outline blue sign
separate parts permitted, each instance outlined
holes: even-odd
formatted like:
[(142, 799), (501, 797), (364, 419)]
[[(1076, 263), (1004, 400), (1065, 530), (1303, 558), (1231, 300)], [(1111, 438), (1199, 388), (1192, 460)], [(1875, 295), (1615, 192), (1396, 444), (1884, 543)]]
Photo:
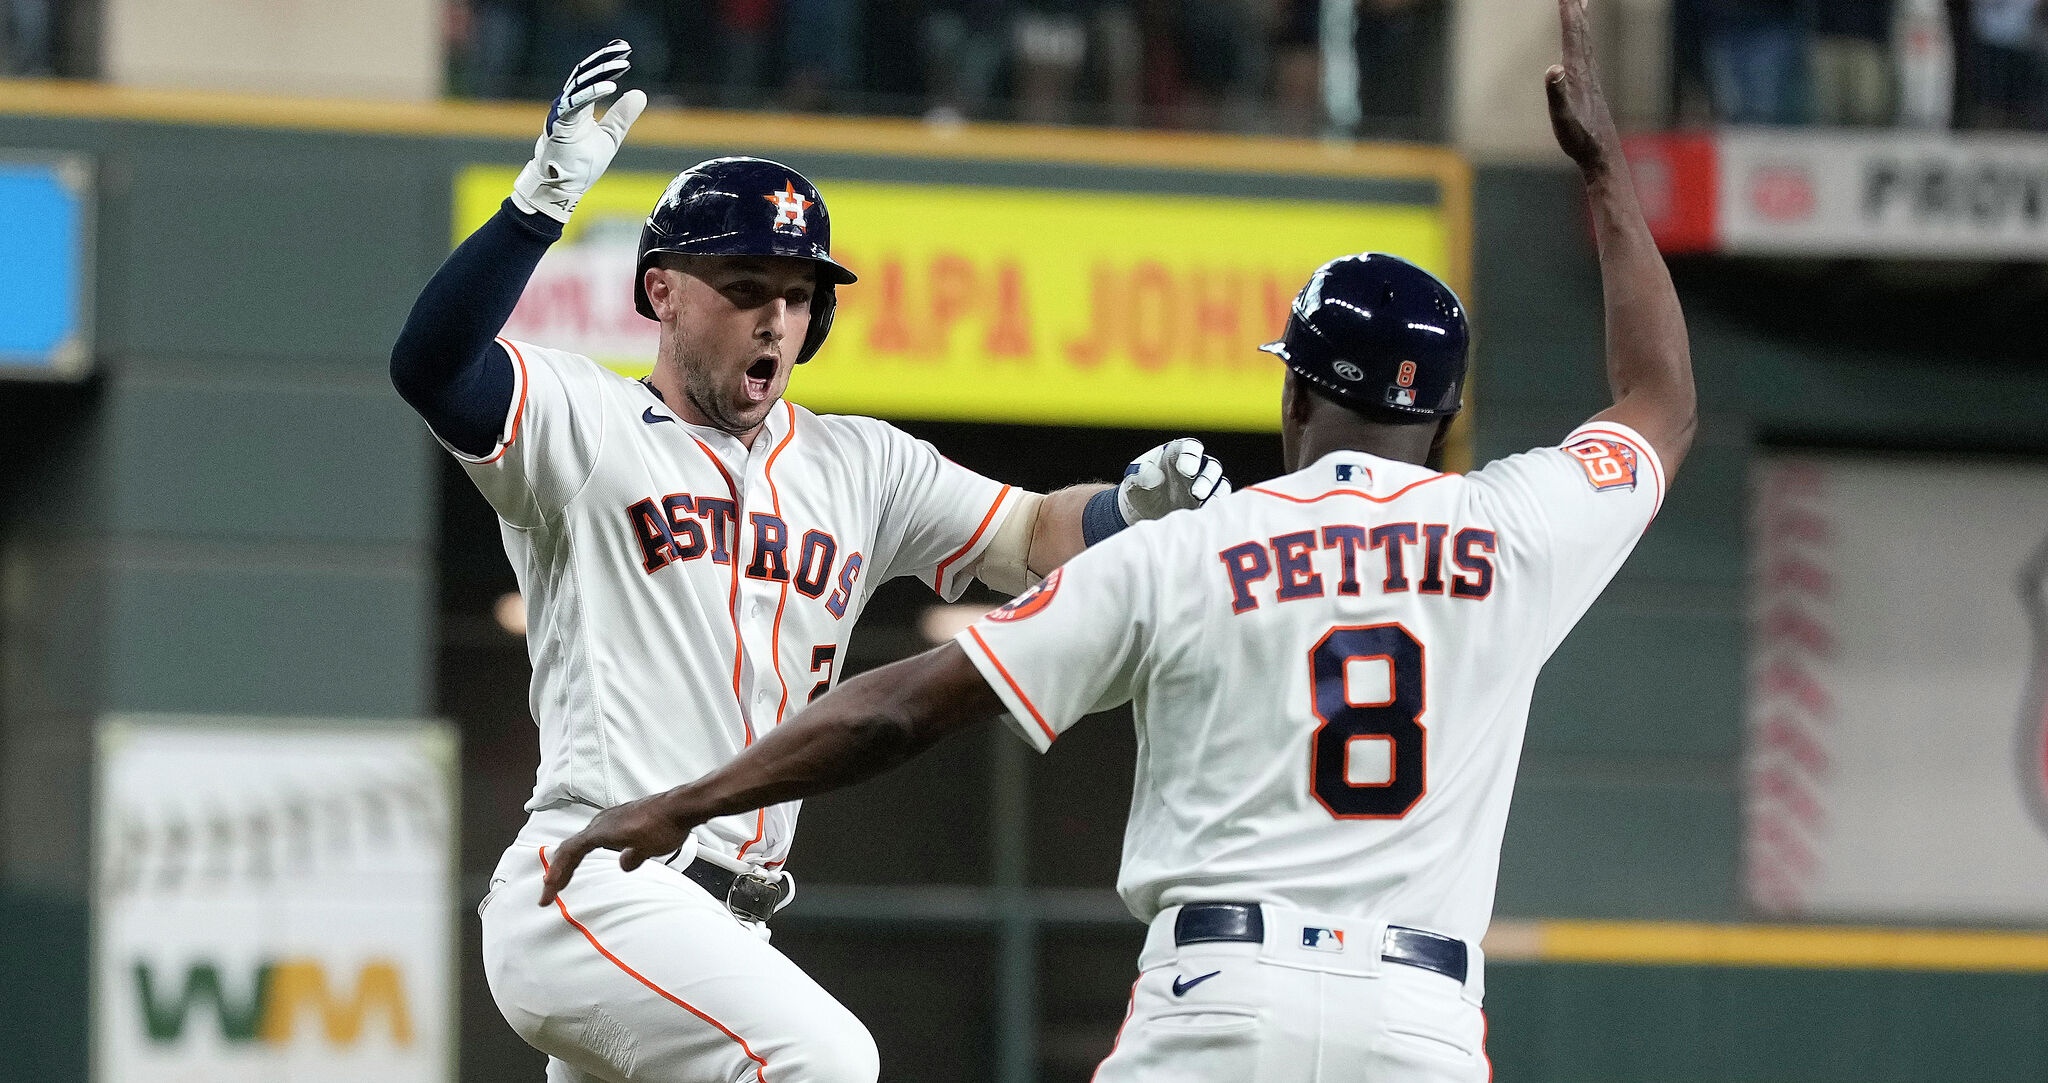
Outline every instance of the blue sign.
[(89, 171), (78, 159), (34, 161), (0, 159), (0, 378), (11, 376), (73, 378), (84, 374), (90, 363), (88, 284), (91, 215)]

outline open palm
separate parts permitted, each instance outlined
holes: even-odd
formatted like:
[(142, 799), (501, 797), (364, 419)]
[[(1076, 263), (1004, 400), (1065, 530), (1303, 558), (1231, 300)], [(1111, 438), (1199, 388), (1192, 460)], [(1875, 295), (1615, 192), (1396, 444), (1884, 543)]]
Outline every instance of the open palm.
[(1586, 172), (1605, 170), (1618, 156), (1619, 138), (1599, 80), (1587, 27), (1586, 0), (1559, 0), (1563, 53), (1562, 64), (1551, 66), (1546, 75), (1546, 90), (1554, 133), (1561, 148)]

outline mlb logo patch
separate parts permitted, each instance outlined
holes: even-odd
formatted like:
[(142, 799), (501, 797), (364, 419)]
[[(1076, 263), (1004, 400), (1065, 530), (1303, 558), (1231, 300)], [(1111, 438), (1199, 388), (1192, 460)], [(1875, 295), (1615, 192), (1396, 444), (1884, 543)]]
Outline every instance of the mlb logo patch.
[(1344, 931), (1340, 929), (1305, 927), (1302, 932), (1302, 947), (1313, 950), (1334, 953), (1344, 952)]
[(1388, 405), (1397, 406), (1414, 406), (1416, 402), (1416, 394), (1412, 388), (1395, 386), (1387, 388), (1386, 401)]
[(1335, 480), (1340, 483), (1361, 482), (1370, 482), (1371, 478), (1369, 469), (1351, 464), (1336, 464), (1334, 468)]

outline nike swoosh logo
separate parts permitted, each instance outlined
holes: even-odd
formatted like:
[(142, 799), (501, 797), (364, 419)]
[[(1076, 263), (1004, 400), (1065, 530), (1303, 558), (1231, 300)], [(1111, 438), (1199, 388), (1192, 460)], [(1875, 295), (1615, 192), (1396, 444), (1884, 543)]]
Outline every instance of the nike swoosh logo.
[(1184, 996), (1188, 990), (1201, 983), (1220, 974), (1220, 969), (1191, 979), (1184, 980), (1178, 977), (1172, 983), (1173, 994), (1177, 997)]
[(646, 424), (653, 424), (661, 422), (673, 422), (674, 419), (668, 416), (655, 413), (656, 412), (650, 407), (643, 412), (642, 419)]

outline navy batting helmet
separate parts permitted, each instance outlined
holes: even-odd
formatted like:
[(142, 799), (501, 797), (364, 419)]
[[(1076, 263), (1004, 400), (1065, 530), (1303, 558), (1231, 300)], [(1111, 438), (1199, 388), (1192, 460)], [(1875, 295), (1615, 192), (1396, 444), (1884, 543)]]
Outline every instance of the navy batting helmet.
[(813, 260), (818, 271), (807, 336), (796, 363), (805, 363), (818, 351), (830, 330), (836, 306), (836, 285), (856, 282), (855, 275), (830, 257), (830, 222), (821, 193), (802, 174), (780, 163), (754, 157), (724, 157), (701, 162), (676, 176), (644, 223), (634, 283), (636, 309), (646, 318), (657, 319), (645, 290), (645, 272), (660, 254), (783, 256)]
[(1320, 267), (1295, 299), (1283, 337), (1260, 348), (1281, 358), (1296, 375), (1345, 405), (1426, 419), (1449, 417), (1460, 411), (1469, 337), (1463, 307), (1454, 292), (1437, 278), (1411, 263), (1387, 254), (1372, 253), (1340, 257)]

